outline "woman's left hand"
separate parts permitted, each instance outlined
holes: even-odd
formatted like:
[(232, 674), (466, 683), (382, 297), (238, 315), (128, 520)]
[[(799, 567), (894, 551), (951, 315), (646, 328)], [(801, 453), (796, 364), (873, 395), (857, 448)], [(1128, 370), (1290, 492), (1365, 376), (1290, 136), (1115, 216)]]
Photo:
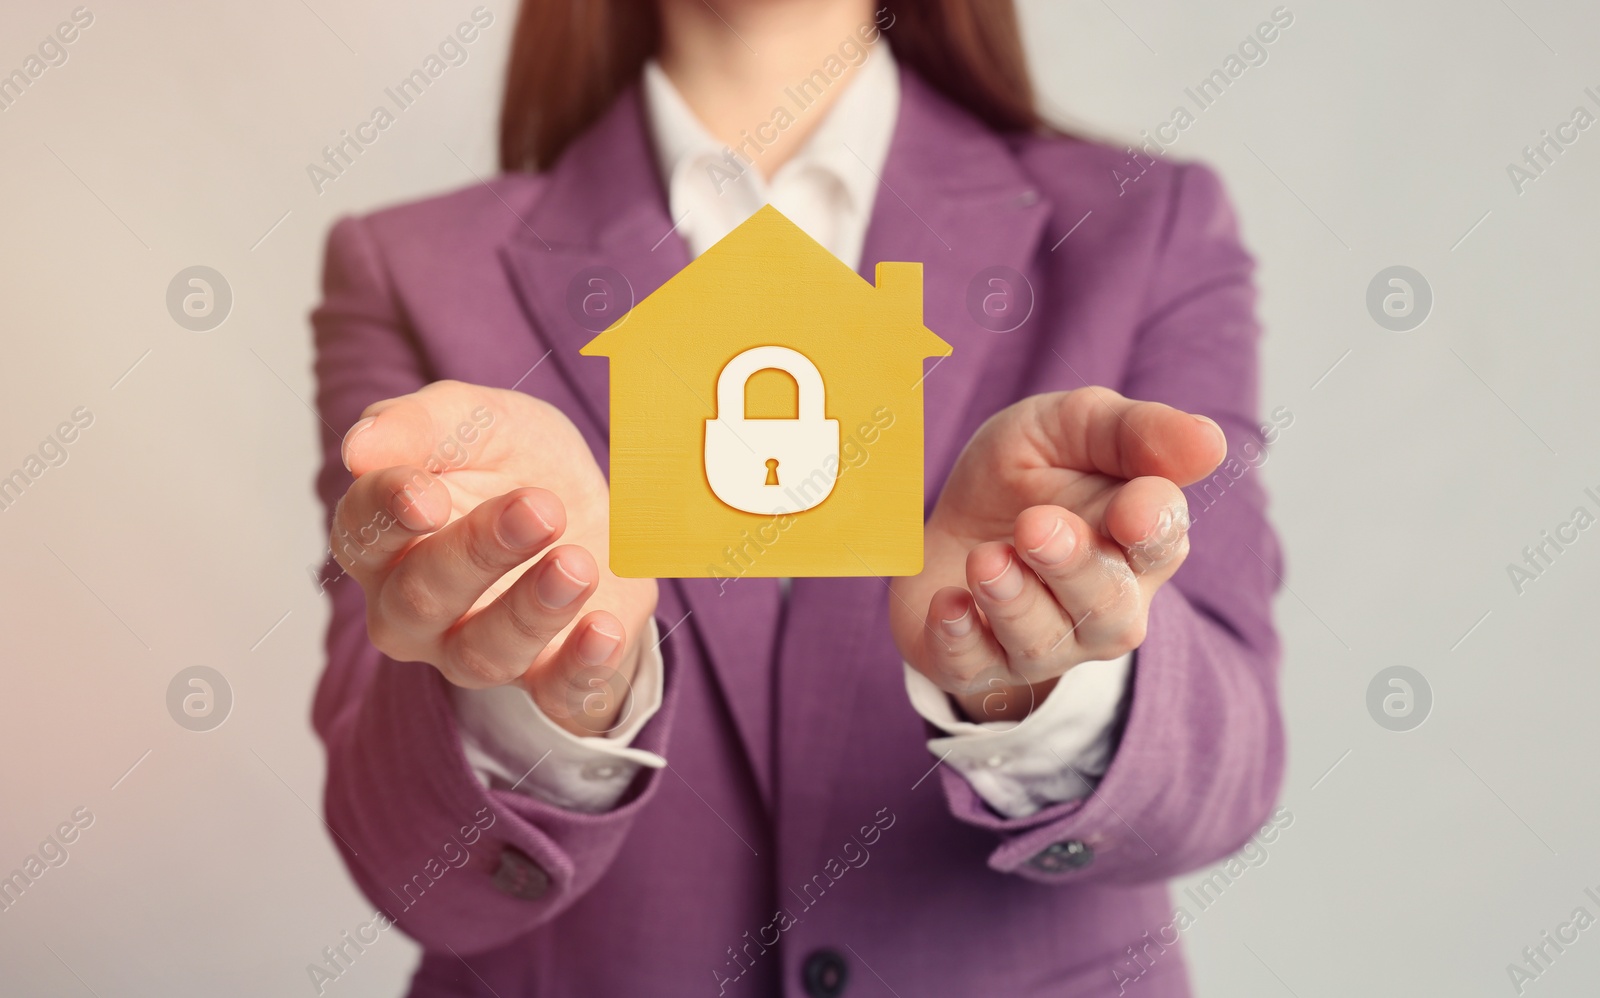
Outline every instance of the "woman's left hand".
[(893, 634), (906, 662), (956, 698), (972, 721), (1019, 720), (1047, 695), (1061, 675), (1080, 662), (1118, 658), (1143, 642), (1151, 598), (1188, 555), (1187, 502), (1180, 488), (1209, 475), (1226, 456), (1226, 439), (1215, 422), (1157, 403), (1131, 401), (1104, 387), (1027, 397), (990, 418), (967, 443), (926, 525), (926, 567), (916, 576), (891, 580)]

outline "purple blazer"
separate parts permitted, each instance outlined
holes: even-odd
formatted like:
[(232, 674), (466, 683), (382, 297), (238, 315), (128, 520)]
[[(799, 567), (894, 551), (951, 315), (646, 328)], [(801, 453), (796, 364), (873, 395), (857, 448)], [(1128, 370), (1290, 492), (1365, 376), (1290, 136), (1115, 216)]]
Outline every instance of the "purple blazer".
[[(1147, 998), (1189, 994), (1166, 880), (1234, 852), (1268, 819), (1285, 761), (1276, 677), (1279, 649), (1269, 611), (1280, 563), (1259, 483), (1248, 474), (1213, 485), (1186, 564), (1154, 600), (1115, 757), (1095, 793), (1017, 821), (999, 817), (925, 747), (931, 732), (908, 703), (881, 579), (796, 579), (785, 610), (776, 579), (743, 578), (720, 595), (716, 580), (664, 580), (659, 611), (667, 668), (665, 704), (634, 743), (668, 759), (666, 770), (644, 770), (616, 810), (589, 816), (481, 785), (466, 762), (441, 676), (429, 665), (386, 660), (366, 639), (362, 591), (348, 578), (329, 584), (333, 613), (313, 722), (328, 751), (325, 817), (352, 876), (374, 905), (426, 948), (412, 996), (1009, 996), (1116, 995), (1130, 977)], [(1125, 153), (1070, 137), (1000, 137), (903, 69), (903, 101), (860, 266), (868, 276), (878, 260), (924, 262), (927, 324), (956, 350), (927, 377), (927, 494), (932, 502), (969, 434), (990, 414), (1028, 394), (1099, 384), (1213, 417), (1234, 451), (1260, 440), (1252, 263), (1217, 178), (1203, 167), (1157, 163), (1128, 185)], [(338, 441), (365, 405), (446, 378), (519, 389), (555, 403), (581, 427), (603, 468), (607, 465), (607, 362), (577, 355), (592, 334), (568, 312), (568, 283), (585, 267), (614, 267), (642, 299), (687, 263), (657, 175), (637, 91), (629, 92), (544, 175), (512, 174), (447, 195), (338, 222), (328, 240), (323, 301), (313, 314), (325, 459), (317, 487), (330, 510), (349, 484)], [(1031, 318), (1011, 333), (983, 329), (966, 306), (974, 275), (996, 265), (1024, 272), (1036, 294)]]

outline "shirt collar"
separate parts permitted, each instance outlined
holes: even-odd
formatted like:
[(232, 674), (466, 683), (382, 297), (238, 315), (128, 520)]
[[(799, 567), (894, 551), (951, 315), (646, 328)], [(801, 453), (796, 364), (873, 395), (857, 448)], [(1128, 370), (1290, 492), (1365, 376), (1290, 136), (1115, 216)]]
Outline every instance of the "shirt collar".
[[(852, 212), (870, 213), (899, 110), (900, 94), (898, 70), (887, 40), (880, 37), (846, 88), (800, 150), (769, 179), (763, 179), (757, 169), (747, 171), (764, 204), (771, 188), (789, 176), (810, 169), (821, 170), (839, 183), (849, 199)], [(646, 63), (643, 78), (646, 114), (659, 172), (671, 203), (679, 200), (677, 195), (691, 170), (702, 169), (712, 161), (725, 161), (728, 149), (711, 136), (653, 57)], [(783, 108), (798, 119), (808, 113), (786, 94)], [(675, 203), (668, 204), (674, 218), (682, 216), (682, 206)]]
[(705, 157), (720, 159), (724, 151), (694, 114), (654, 57), (646, 63), (643, 74), (644, 103), (658, 170), (664, 186), (670, 193), (674, 180), (684, 168)]

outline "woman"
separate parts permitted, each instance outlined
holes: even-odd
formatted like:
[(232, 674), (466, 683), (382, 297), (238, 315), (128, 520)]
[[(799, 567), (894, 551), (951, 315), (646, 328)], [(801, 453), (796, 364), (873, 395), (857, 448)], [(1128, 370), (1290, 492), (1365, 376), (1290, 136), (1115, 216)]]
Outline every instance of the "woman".
[[(326, 820), (356, 880), (378, 909), (426, 947), (412, 995), (1083, 995), (1188, 993), (1166, 879), (1230, 854), (1268, 818), (1284, 766), (1270, 610), (1279, 557), (1256, 480), (1218, 467), (1228, 449), (1259, 447), (1252, 268), (1217, 180), (1203, 168), (1151, 161), (1048, 131), (1034, 111), (1010, 0), (868, 3), (864, 0), (527, 0), (515, 33), (502, 126), (503, 176), (452, 194), (338, 223), (329, 238), (324, 301), (315, 314), (320, 409), (329, 428), (321, 487), (341, 568), (314, 721), (329, 750)], [(768, 200), (860, 273), (887, 259), (924, 262), (927, 325), (955, 348), (928, 372), (926, 569), (916, 578), (636, 580), (609, 573), (605, 363), (576, 355), (595, 330), (592, 294), (643, 297)], [(1203, 482), (1210, 506), (1191, 540), (1183, 486)]]

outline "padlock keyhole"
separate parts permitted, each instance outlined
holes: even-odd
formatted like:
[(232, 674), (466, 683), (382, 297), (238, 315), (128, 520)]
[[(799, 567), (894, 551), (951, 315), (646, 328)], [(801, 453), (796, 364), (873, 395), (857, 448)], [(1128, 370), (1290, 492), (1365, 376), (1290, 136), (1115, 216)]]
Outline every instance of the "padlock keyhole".
[(779, 460), (775, 458), (768, 458), (765, 462), (767, 473), (764, 485), (769, 486), (779, 486), (778, 471)]

